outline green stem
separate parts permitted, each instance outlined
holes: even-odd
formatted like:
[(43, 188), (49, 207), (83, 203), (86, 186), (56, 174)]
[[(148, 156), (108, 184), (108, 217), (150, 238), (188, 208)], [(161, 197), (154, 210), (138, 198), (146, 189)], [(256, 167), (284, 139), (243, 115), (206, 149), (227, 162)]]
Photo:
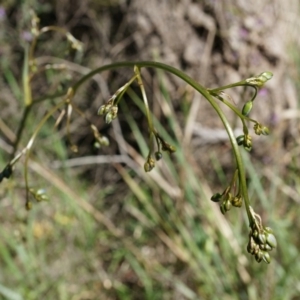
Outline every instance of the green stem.
[(65, 99), (60, 102), (47, 113), (40, 122), (36, 128), (32, 136), (24, 149), (26, 154), (25, 156), (24, 169), (24, 173), (26, 192), (26, 206), (29, 202), (29, 192), (28, 173), (28, 163), (29, 159), (30, 151), (37, 135), (45, 123), (53, 114), (53, 113), (66, 103), (66, 101)]
[(32, 105), (28, 105), (30, 106), (25, 106), (25, 108), (23, 112), (22, 118), (19, 125), (16, 135), (16, 139), (14, 142), (13, 148), (13, 152), (11, 154), (11, 160), (15, 155), (17, 150), (23, 133), (23, 131), (25, 128), (25, 124), (31, 109)]
[[(120, 62), (107, 65), (98, 68), (92, 71), (81, 78), (78, 82), (73, 85), (72, 89), (74, 94), (80, 86), (89, 79), (93, 77), (94, 75), (104, 71), (127, 67), (131, 68), (135, 66), (139, 68), (145, 67), (162, 69), (163, 70), (173, 74), (181, 79), (191, 86), (201, 94), (208, 100), (219, 116), (228, 134), (232, 146), (236, 161), (237, 167), (239, 171), (239, 176), (247, 213), (250, 225), (253, 223), (253, 218), (250, 212), (250, 203), (248, 195), (246, 180), (245, 175), (245, 171), (241, 155), (232, 129), (223, 112), (210, 94), (208, 90), (180, 70), (168, 65), (162, 63), (150, 61), (144, 61), (140, 62)], [(242, 85), (240, 84), (251, 86), (244, 81), (228, 86), (222, 87), (222, 89)], [(210, 90), (211, 91), (217, 91), (220, 89)]]

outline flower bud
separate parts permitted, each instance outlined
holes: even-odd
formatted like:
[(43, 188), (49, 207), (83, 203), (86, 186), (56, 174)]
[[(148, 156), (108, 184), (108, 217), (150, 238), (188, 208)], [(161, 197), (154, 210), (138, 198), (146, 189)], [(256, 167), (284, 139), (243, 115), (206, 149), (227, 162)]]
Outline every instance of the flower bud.
[(150, 164), (147, 162), (144, 164), (144, 168), (145, 172), (150, 172), (151, 170)]
[(158, 151), (156, 152), (155, 153), (155, 158), (158, 162), (162, 157), (162, 153)]
[(244, 149), (249, 152), (252, 150), (252, 146), (244, 146)]
[(261, 233), (259, 234), (258, 235), (258, 239), (260, 244), (265, 244), (266, 242), (266, 238), (265, 234)]
[(228, 211), (231, 209), (232, 205), (229, 199), (227, 201), (226, 199), (224, 206), (225, 204), (225, 208), (227, 212)]
[(240, 196), (235, 196), (232, 201), (231, 200), (233, 206), (237, 207), (241, 207), (242, 205), (242, 197)]
[(236, 140), (238, 145), (243, 145), (245, 137), (243, 136), (245, 135), (241, 135), (237, 137)]
[(269, 135), (270, 132), (268, 127), (264, 126), (262, 128), (262, 132), (260, 132), (264, 135)]
[(168, 151), (171, 155), (171, 153), (176, 152), (176, 147), (172, 145), (171, 145), (168, 143), (163, 141), (162, 144), (162, 151)]
[(223, 204), (220, 206), (220, 210), (223, 215), (227, 212), (226, 211), (224, 204)]
[(105, 146), (109, 146), (110, 143), (108, 138), (105, 136), (101, 136), (98, 141), (99, 141), (100, 145)]
[(262, 259), (263, 259), (265, 263), (269, 264), (271, 260), (270, 255), (268, 252), (264, 251), (263, 252)]
[(222, 196), (220, 193), (216, 193), (211, 197), (211, 201), (215, 202), (219, 202), (221, 200)]
[(105, 117), (105, 121), (107, 124), (111, 123), (112, 119), (113, 121), (113, 116), (111, 112), (108, 112)]
[(263, 254), (262, 251), (258, 251), (255, 255), (255, 258), (257, 262), (261, 262), (262, 258), (263, 258)]
[(106, 109), (106, 105), (101, 105), (99, 109), (98, 110), (98, 115), (103, 115), (104, 114)]
[(273, 77), (273, 73), (272, 73), (268, 71), (261, 73), (258, 77), (262, 79), (265, 82), (269, 80)]
[(269, 227), (264, 227), (264, 231), (267, 233), (273, 233), (273, 230)]
[(144, 164), (144, 168), (145, 172), (150, 172), (155, 166), (155, 162), (154, 160), (150, 155), (147, 159), (146, 163)]
[(119, 106), (116, 105), (112, 106), (110, 112), (111, 110), (112, 119), (115, 119), (117, 116), (118, 111), (118, 107)]
[(251, 101), (249, 101), (245, 103), (242, 110), (242, 115), (247, 116), (248, 116), (251, 111), (253, 106), (253, 102)]
[(277, 244), (277, 242), (275, 236), (271, 233), (269, 233), (267, 234), (266, 243), (273, 248), (276, 248)]

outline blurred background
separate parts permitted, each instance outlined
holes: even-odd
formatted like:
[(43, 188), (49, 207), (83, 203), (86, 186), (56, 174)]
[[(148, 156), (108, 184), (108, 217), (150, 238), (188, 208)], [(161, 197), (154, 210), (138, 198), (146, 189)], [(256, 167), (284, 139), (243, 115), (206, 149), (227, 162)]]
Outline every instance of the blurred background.
[[(155, 60), (177, 67), (207, 87), (216, 87), (235, 82), (266, 71), (272, 71), (274, 76), (259, 93), (250, 116), (270, 128), (271, 134), (267, 137), (253, 136), (253, 150), (249, 153), (242, 152), (247, 171), (250, 198), (255, 211), (261, 215), (264, 225), (273, 227), (279, 246), (272, 254), (271, 265), (259, 264), (247, 253), (248, 225), (244, 210), (233, 209), (223, 217), (218, 205), (209, 200), (212, 194), (223, 191), (230, 181), (235, 166), (229, 141), (215, 113), (205, 100), (179, 79), (157, 70), (147, 69), (142, 72), (156, 127), (167, 141), (178, 148), (173, 156), (165, 155), (152, 172), (145, 174), (143, 167), (148, 151), (147, 125), (138, 88), (134, 84), (120, 104), (119, 117), (107, 126), (96, 111), (115, 91), (129, 80), (133, 73), (129, 68), (97, 75), (80, 89), (74, 100), (101, 132), (110, 139), (110, 147), (95, 148), (93, 135), (85, 119), (74, 113), (70, 130), (79, 150), (75, 155), (69, 150), (65, 126), (53, 127), (60, 114), (53, 116), (42, 129), (34, 145), (29, 164), (30, 186), (45, 188), (50, 202), (35, 203), (29, 213), (24, 208), (25, 198), (23, 160), (17, 164), (12, 178), (1, 183), (0, 270), (0, 299), (20, 300), (37, 299), (85, 300), (96, 299), (294, 299), (300, 299), (299, 232), (300, 228), (299, 127), (299, 74), (300, 70), (299, 37), (299, 2), (295, 0), (282, 1), (204, 0), (92, 0), (28, 1), (1, 0), (0, 7), (0, 156), (1, 170), (7, 165), (23, 110), (22, 71), (25, 44), (32, 41), (30, 8), (39, 16), (41, 27), (51, 25), (63, 27), (83, 43), (83, 52), (75, 52), (60, 33), (45, 33), (39, 40), (35, 54), (37, 65), (64, 64), (65, 70), (49, 70), (34, 79), (32, 85), (34, 99), (63, 90), (93, 68), (117, 61)], [(57, 100), (49, 100), (35, 106), (26, 123), (19, 150), (25, 146), (38, 123)], [(240, 109), (249, 98), (248, 91), (233, 89), (227, 92)], [(240, 122), (226, 108), (222, 106), (238, 135), (242, 128)]]

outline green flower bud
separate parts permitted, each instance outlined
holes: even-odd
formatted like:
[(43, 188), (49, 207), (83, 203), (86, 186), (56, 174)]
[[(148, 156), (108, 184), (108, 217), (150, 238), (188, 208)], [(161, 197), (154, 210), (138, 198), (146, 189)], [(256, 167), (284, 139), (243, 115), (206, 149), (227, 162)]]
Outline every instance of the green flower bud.
[(276, 238), (275, 237), (272, 233), (268, 233), (267, 236), (266, 240), (267, 244), (273, 248), (276, 248), (277, 244)]
[(252, 146), (244, 146), (244, 149), (249, 152), (252, 150)]
[(171, 153), (176, 152), (176, 147), (172, 145), (171, 145), (168, 143), (163, 141), (162, 144), (162, 151), (168, 151), (171, 155)]
[(265, 84), (265, 82), (271, 79), (273, 75), (271, 72), (264, 72), (255, 77), (253, 77), (246, 79), (246, 81), (247, 83), (260, 88), (261, 87)]
[(260, 132), (264, 135), (269, 135), (270, 132), (268, 127), (264, 126), (262, 128), (262, 132)]
[(224, 205), (222, 204), (220, 207), (221, 213), (224, 215), (226, 213), (226, 209)]
[(241, 135), (237, 137), (236, 140), (238, 145), (243, 145), (245, 138), (245, 136), (243, 135)]
[(265, 234), (261, 234), (263, 233), (259, 234), (258, 235), (258, 240), (260, 244), (265, 244), (266, 242), (266, 238)]
[(264, 251), (263, 250), (263, 254), (262, 258), (265, 263), (269, 264), (271, 260), (270, 255), (268, 252)]
[(255, 123), (254, 128), (253, 126), (255, 133), (255, 134), (260, 135), (261, 135), (262, 131), (262, 127), (261, 124), (257, 123)]
[(264, 231), (267, 233), (273, 233), (273, 230), (269, 227), (264, 227)]
[(249, 101), (245, 103), (242, 110), (242, 115), (247, 116), (248, 116), (251, 111), (253, 106), (253, 102), (251, 101)]
[(104, 114), (106, 109), (106, 105), (101, 105), (99, 109), (98, 110), (98, 115), (103, 115)]
[(118, 111), (118, 107), (119, 106), (116, 105), (112, 106), (110, 112), (111, 110), (112, 119), (115, 119), (117, 116)]
[(273, 249), (269, 244), (265, 244), (265, 250), (267, 251), (271, 251)]
[(242, 205), (242, 197), (240, 196), (236, 197), (238, 196), (234, 197), (232, 201), (231, 201), (233, 206), (237, 207), (241, 207)]
[(155, 153), (155, 158), (158, 162), (162, 157), (162, 153), (158, 151), (156, 152)]
[(263, 84), (267, 81), (271, 79), (273, 76), (274, 75), (270, 72), (264, 72), (262, 73), (258, 76), (258, 80), (262, 81)]
[(100, 144), (97, 140), (95, 143), (94, 141), (94, 146), (93, 144), (94, 148), (99, 149), (101, 148), (101, 142)]
[(263, 252), (262, 251), (258, 251), (255, 255), (255, 258), (257, 262), (261, 262), (263, 258)]
[(153, 169), (150, 167), (150, 165), (147, 161), (144, 165), (144, 168), (145, 172), (149, 172)]
[(105, 136), (101, 136), (98, 141), (100, 142), (100, 145), (105, 146), (109, 146), (110, 143), (108, 138)]
[(150, 172), (155, 166), (155, 162), (154, 160), (150, 155), (147, 159), (146, 163), (144, 164), (144, 168), (145, 172)]
[(111, 123), (112, 119), (113, 121), (113, 116), (111, 112), (108, 112), (105, 117), (105, 121), (107, 124)]
[(226, 201), (224, 202), (226, 203), (224, 203), (226, 211), (229, 211), (231, 209), (232, 205), (229, 199)]
[(216, 193), (211, 197), (211, 201), (215, 202), (219, 202), (221, 200), (222, 196), (220, 193)]

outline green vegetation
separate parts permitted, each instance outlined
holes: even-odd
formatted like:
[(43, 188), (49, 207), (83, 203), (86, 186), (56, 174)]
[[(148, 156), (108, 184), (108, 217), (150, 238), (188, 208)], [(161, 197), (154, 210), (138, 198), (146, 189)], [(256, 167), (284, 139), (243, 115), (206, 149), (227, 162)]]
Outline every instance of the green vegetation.
[[(249, 116), (250, 110), (254, 110), (258, 89), (273, 76), (268, 72), (221, 88), (206, 89), (176, 68), (155, 62), (129, 62), (109, 64), (79, 76), (73, 75), (70, 65), (53, 63), (40, 64), (36, 52), (41, 44), (38, 39), (50, 32), (66, 37), (68, 41), (60, 40), (59, 47), (72, 51), (75, 62), (82, 57), (82, 44), (66, 30), (53, 26), (39, 27), (39, 20), (33, 13), (30, 18), (32, 39), (25, 43), (23, 75), (20, 81), (7, 61), (1, 56), (4, 92), (20, 106), (8, 116), (1, 116), (0, 130), (4, 134), (0, 162), (3, 167), (1, 187), (1, 199), (0, 294), (4, 299), (297, 299), (299, 292), (300, 267), (296, 264), (298, 256), (299, 207), (297, 165), (297, 151), (292, 154), (290, 170), (283, 181), (278, 175), (280, 165), (274, 164), (265, 168), (260, 161), (251, 162), (252, 134), (269, 135), (269, 129)], [(177, 112), (172, 104), (171, 97), (165, 85), (165, 75), (161, 69), (179, 77), (208, 100), (226, 128), (233, 150), (230, 172), (223, 167), (216, 151), (206, 155), (212, 172), (204, 173), (189, 143), (185, 143), (183, 129), (193, 111), (189, 95), (185, 93), (181, 97), (182, 112)], [(112, 77), (109, 86), (116, 91), (111, 98), (95, 110), (85, 108), (93, 101), (88, 99), (91, 77), (101, 72), (121, 69), (123, 73), (122, 83)], [(240, 108), (231, 101), (230, 94), (223, 91), (237, 86), (252, 88), (255, 94)], [(220, 106), (228, 106), (243, 125), (243, 134), (236, 138)], [(145, 67), (154, 68), (157, 73), (152, 75), (155, 85), (143, 72)], [(247, 213), (230, 208), (241, 206)], [(276, 246), (276, 238), (278, 243), (277, 248), (269, 256), (269, 251)], [(269, 265), (256, 263), (262, 261), (268, 262), (272, 261)], [(132, 72), (124, 72), (124, 66)], [(255, 128), (247, 128), (253, 122)]]

